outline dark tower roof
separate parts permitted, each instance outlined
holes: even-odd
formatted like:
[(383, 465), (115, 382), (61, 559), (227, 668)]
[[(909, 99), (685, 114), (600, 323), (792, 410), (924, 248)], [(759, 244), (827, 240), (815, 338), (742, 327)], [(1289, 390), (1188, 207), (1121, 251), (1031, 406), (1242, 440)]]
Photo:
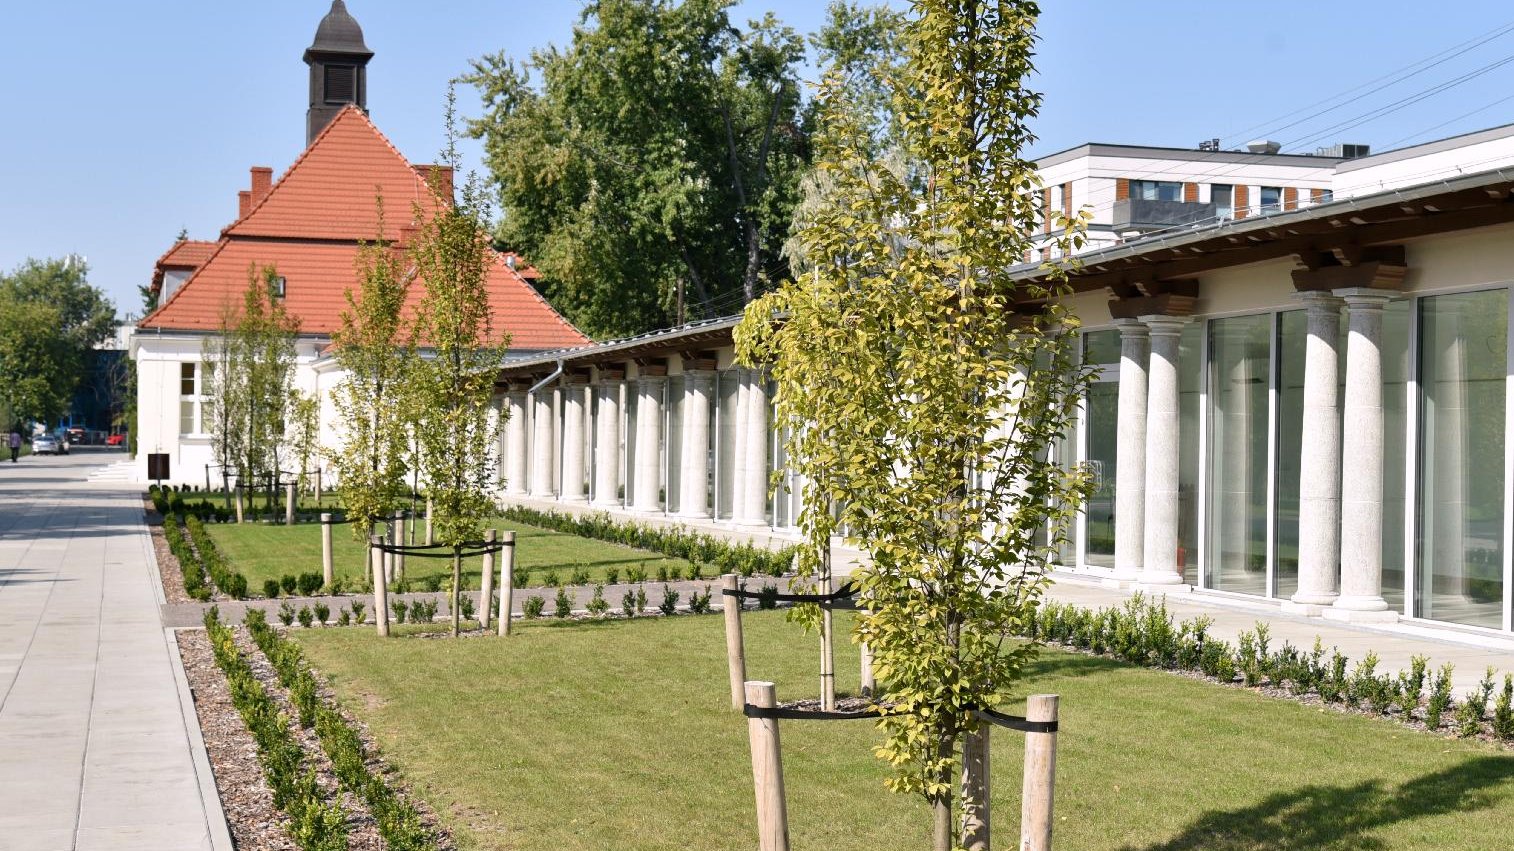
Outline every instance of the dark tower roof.
[(302, 57), (309, 68), (309, 105), (307, 111), (307, 146), (350, 103), (367, 112), (366, 66), (373, 54), (365, 44), (361, 27), (348, 12), (343, 0), (333, 0), (330, 10), (319, 24), (314, 40)]
[(360, 26), (347, 10), (343, 0), (333, 0), (331, 9), (319, 24), (314, 40), (305, 53), (305, 60), (309, 63), (312, 53), (343, 54), (371, 58), (373, 54), (365, 45), (362, 31)]

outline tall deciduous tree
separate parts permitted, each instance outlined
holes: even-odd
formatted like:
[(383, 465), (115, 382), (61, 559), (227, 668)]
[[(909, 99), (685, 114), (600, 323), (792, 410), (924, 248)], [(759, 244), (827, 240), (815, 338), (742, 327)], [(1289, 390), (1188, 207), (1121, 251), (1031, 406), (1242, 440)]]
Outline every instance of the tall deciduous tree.
[(88, 283), (88, 265), (77, 255), (45, 260), (29, 259), (10, 272), (0, 275), (0, 397), (8, 402), (14, 418), (53, 422), (68, 410), (74, 393), (86, 371), (86, 356), (92, 347), (110, 338), (115, 330), (114, 307), (102, 292)]
[[(433, 353), (418, 365), (416, 387), (422, 413), (420, 462), (434, 511), (433, 530), (436, 542), (452, 548), (451, 618), (454, 636), (460, 631), (461, 549), (482, 538), (482, 522), (494, 509), (489, 496), (498, 431), (492, 403), (495, 377), (509, 339), (494, 330), (487, 285), (490, 266), (500, 261), (491, 244), (487, 225), (488, 207), (482, 182), (470, 174), (455, 201), (424, 220), (410, 256), (425, 288), (417, 319), (420, 341)], [(447, 121), (449, 141), (443, 160), (457, 169), (458, 157), (452, 139), (452, 98), (449, 92)]]
[(299, 320), (285, 311), (276, 268), (251, 268), (241, 307), (227, 336), (228, 380), (237, 390), (234, 398), (239, 407), (231, 421), (231, 428), (243, 429), (243, 435), (235, 440), (241, 451), (235, 462), (240, 482), (252, 484), (265, 480), (270, 483), (269, 505), (277, 499), (270, 485), (279, 475), (292, 382)]
[(778, 251), (789, 230), (800, 175), (808, 158), (808, 140), (796, 71), (803, 58), (803, 39), (770, 15), (739, 29), (728, 18), (734, 0), (596, 0), (586, 3), (571, 45), (538, 50), (522, 63), (502, 53), (478, 59), (467, 79), (481, 91), (487, 112), (469, 130), (485, 142), (488, 163), (504, 209), (498, 236), (503, 243), (531, 258), (548, 282), (548, 298), (576, 324), (595, 336), (625, 335), (663, 327), (680, 318), (732, 312), (780, 274)]
[[(841, 528), (872, 560), (854, 576), (864, 605), (853, 638), (870, 646), (888, 710), (879, 723), (885, 735), (877, 754), (893, 767), (892, 789), (923, 795), (934, 810), (934, 848), (946, 851), (954, 846), (959, 742), (979, 724), (972, 711), (998, 704), (1036, 653), (1035, 643), (1011, 638), (1024, 632), (1073, 513), (1086, 495), (1088, 476), (1057, 463), (1051, 449), (1069, 426), (1088, 375), (1075, 356), (1075, 319), (1058, 299), (1066, 292), (1065, 273), (1055, 268), (1034, 282), (1013, 275), (1040, 214), (1035, 203), (1036, 169), (1023, 155), (1041, 99), (1024, 85), (1031, 71), (1037, 6), (1028, 0), (917, 0), (904, 34), (906, 60), (890, 87), (904, 157), (882, 162), (874, 158), (866, 125), (844, 103), (845, 81), (832, 74), (821, 94), (822, 135), (817, 167), (833, 177), (841, 201), (819, 210), (801, 234), (813, 271), (749, 307), (737, 338), (741, 357), (773, 368), (780, 421), (788, 426), (790, 456), (811, 485), (804, 494), (802, 569), (818, 573), (832, 533)], [(1063, 221), (1057, 231), (1065, 249), (1081, 243), (1081, 222)]]
[(379, 198), (379, 237), (362, 247), (356, 262), (359, 291), (348, 289), (340, 327), (333, 336), (335, 355), (345, 374), (332, 399), (343, 428), (341, 450), (331, 456), (355, 538), (366, 543), (380, 519), (397, 504), (403, 493), (406, 468), (404, 461), (405, 436), (409, 427), (406, 409), (407, 390), (405, 384), (415, 356), (414, 337), (404, 320), (403, 309), (412, 280), (402, 248), (383, 241), (383, 202)]
[(237, 308), (231, 304), (223, 304), (219, 314), (217, 333), (207, 336), (202, 342), (201, 350), (202, 414), (203, 426), (211, 435), (212, 456), (219, 471), (229, 511), (232, 499), (230, 479), (237, 470), (245, 449), (246, 431), (241, 427), (246, 403), (244, 397), (246, 376), (232, 365), (232, 333), (237, 321)]

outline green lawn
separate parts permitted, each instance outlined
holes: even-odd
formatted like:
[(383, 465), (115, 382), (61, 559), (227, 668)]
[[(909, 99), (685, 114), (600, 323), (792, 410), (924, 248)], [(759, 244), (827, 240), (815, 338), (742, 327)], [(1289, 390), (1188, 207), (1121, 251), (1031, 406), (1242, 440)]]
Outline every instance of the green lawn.
[[(659, 566), (687, 570), (687, 562), (646, 551), (495, 519), (488, 526), (516, 532), (516, 571), (530, 570), (529, 581), (533, 586), (545, 583), (548, 571), (557, 571), (560, 582), (567, 583), (575, 567), (588, 571), (592, 582), (603, 582), (607, 568), (617, 568), (623, 581), (627, 568), (643, 565), (654, 580)], [(221, 550), (247, 578), (252, 593), (260, 593), (264, 579), (278, 579), (281, 575), (321, 571), (321, 528), (319, 524), (274, 525), (210, 523), (207, 528)], [(335, 576), (357, 580), (365, 572), (363, 548), (352, 536), (351, 525), (333, 526), (333, 555)], [(450, 560), (430, 558), (406, 558), (405, 577), (413, 584), (426, 575), (450, 575)], [(476, 557), (463, 562), (467, 588), (479, 588), (482, 558)], [(423, 519), (417, 526), (418, 541), (424, 530)]]
[[(756, 843), (746, 721), (729, 709), (721, 618), (708, 616), (573, 624), (531, 623), (510, 639), (378, 640), (369, 629), (296, 630), (294, 634), (349, 707), (369, 724), (384, 751), (457, 833), (464, 849), (751, 849)], [(1056, 848), (1074, 850), (1261, 851), (1265, 849), (1486, 849), (1504, 846), (1514, 813), (1514, 755), (1488, 745), (1429, 737), (1386, 721), (1336, 713), (1102, 659), (1047, 650), (1026, 690), (1061, 694), (1063, 727), (1058, 754)], [(870, 754), (878, 734), (868, 722), (781, 722), (793, 847), (836, 851), (927, 848), (929, 818), (922, 805), (882, 789), (883, 768)], [(780, 700), (816, 694), (816, 640), (774, 612), (746, 618), (750, 676), (778, 681)], [(1015, 846), (1022, 738), (998, 729), (993, 753), (995, 848)], [(841, 686), (855, 688), (857, 653), (847, 644), (837, 658)]]

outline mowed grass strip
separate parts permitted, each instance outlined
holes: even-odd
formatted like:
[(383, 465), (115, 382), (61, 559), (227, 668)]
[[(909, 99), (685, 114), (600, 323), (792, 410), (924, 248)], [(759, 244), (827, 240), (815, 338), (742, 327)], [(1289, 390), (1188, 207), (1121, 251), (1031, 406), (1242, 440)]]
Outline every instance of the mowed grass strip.
[[(654, 580), (659, 566), (688, 570), (688, 562), (651, 552), (497, 519), (490, 521), (485, 527), (516, 531), (516, 571), (529, 570), (531, 586), (545, 584), (547, 571), (556, 571), (561, 583), (568, 583), (575, 567), (587, 571), (591, 583), (604, 582), (607, 569), (616, 568), (624, 582), (628, 568), (643, 565)], [(289, 526), (252, 523), (210, 524), (206, 526), (222, 553), (247, 577), (251, 594), (260, 595), (264, 580), (277, 580), (283, 575), (322, 571), (321, 526), (317, 523)], [(354, 539), (351, 525), (333, 526), (333, 567), (336, 577), (358, 582), (366, 573), (364, 546)], [(451, 577), (450, 559), (409, 557), (405, 564), (405, 578), (413, 584), (428, 575)], [(473, 590), (480, 587), (482, 557), (464, 560), (465, 585)], [(417, 543), (423, 543), (423, 519), (417, 525)]]
[[(294, 634), (349, 707), (370, 725), (385, 753), (452, 826), (466, 849), (751, 849), (756, 839), (746, 720), (729, 707), (720, 616), (599, 622), (525, 624), (515, 637), (456, 640), (378, 639), (367, 629), (298, 630)], [(1265, 849), (1485, 849), (1503, 846), (1514, 811), (1514, 756), (1493, 746), (1418, 734), (1386, 721), (1340, 713), (1088, 656), (1047, 649), (1021, 693), (1054, 692), (1062, 697), (1056, 807), (1056, 848), (1258, 851)], [(782, 722), (781, 726), (793, 847), (837, 851), (928, 848), (928, 813), (916, 799), (884, 791), (885, 768), (871, 755), (879, 735), (868, 721)], [(817, 694), (817, 639), (774, 612), (745, 617), (750, 678), (776, 680), (781, 701)], [(1023, 737), (996, 729), (993, 753), (995, 847), (1013, 847), (1017, 841)], [(842, 690), (856, 687), (856, 651), (843, 642), (837, 662)]]

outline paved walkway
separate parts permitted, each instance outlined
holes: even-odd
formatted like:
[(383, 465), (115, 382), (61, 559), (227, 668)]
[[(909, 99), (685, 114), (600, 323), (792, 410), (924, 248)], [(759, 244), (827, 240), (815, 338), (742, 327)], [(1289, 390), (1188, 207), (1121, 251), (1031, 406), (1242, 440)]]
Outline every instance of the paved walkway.
[[(1453, 688), (1461, 695), (1474, 688), (1490, 664), (1498, 670), (1498, 683), (1504, 672), (1514, 673), (1514, 639), (1407, 623), (1387, 625), (1353, 625), (1283, 613), (1275, 603), (1202, 592), (1167, 596), (1168, 608), (1179, 622), (1202, 614), (1214, 619), (1210, 634), (1233, 643), (1241, 631), (1254, 630), (1258, 621), (1268, 622), (1272, 649), (1280, 648), (1285, 640), (1307, 651), (1318, 635), (1328, 652), (1333, 645), (1351, 660), (1351, 667), (1369, 651), (1379, 655), (1378, 673), (1408, 670), (1412, 655), (1429, 655), (1433, 668), (1449, 662), (1454, 665)], [(1123, 605), (1132, 592), (1105, 587), (1095, 578), (1062, 573), (1049, 593), (1053, 600), (1093, 608)]]
[(174, 851), (231, 847), (175, 652), (159, 620), (160, 588), (142, 519), (139, 487), (87, 480), (90, 473), (120, 458), (118, 453), (78, 451), (64, 458), (23, 458), (18, 465), (0, 461), (0, 851), (87, 849)]

